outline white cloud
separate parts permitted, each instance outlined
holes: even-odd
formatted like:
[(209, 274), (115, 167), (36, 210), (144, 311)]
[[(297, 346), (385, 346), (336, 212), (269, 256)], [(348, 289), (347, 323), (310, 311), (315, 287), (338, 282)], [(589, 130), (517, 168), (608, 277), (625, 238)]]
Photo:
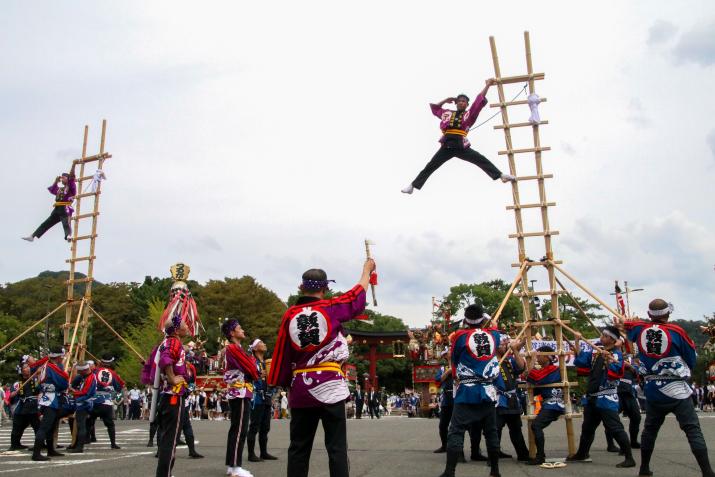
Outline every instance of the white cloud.
[(699, 24), (683, 34), (679, 39), (673, 50), (673, 55), (677, 62), (691, 62), (704, 67), (710, 66), (715, 63), (715, 21), (712, 20), (707, 23), (703, 23)]
[(675, 25), (670, 22), (663, 20), (656, 20), (651, 26), (648, 31), (648, 36), (647, 43), (652, 46), (655, 45), (659, 45), (670, 41), (675, 35), (678, 29)]

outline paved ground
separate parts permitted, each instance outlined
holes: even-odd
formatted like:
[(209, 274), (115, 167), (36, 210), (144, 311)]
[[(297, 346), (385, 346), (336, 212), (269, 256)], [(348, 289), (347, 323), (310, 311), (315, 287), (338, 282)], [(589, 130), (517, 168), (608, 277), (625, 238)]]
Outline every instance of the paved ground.
[[(436, 420), (389, 417), (378, 420), (349, 420), (348, 427), (352, 477), (438, 476), (443, 469), (444, 456), (431, 453), (438, 445)], [(51, 463), (32, 462), (26, 452), (0, 452), (0, 473), (14, 476), (49, 475), (56, 477), (76, 476), (81, 473), (104, 476), (153, 476), (156, 466), (152, 450), (145, 447), (148, 437), (148, 424), (140, 421), (118, 421), (118, 440), (122, 450), (110, 450), (105, 430), (99, 422), (97, 432), (100, 441), (89, 446), (84, 455), (71, 455), (53, 459)], [(224, 421), (193, 421), (199, 449), (207, 458), (198, 460), (188, 459), (186, 447), (177, 450), (178, 457), (174, 473), (177, 477), (186, 476), (212, 476), (221, 477), (225, 474), (224, 457), (228, 424)], [(506, 460), (501, 461), (503, 476), (574, 476), (583, 477), (609, 475), (636, 476), (638, 471), (631, 469), (615, 469), (619, 456), (605, 452), (605, 443), (602, 432), (598, 432), (591, 454), (594, 462), (590, 464), (569, 464), (565, 469), (549, 470), (529, 467)], [(700, 475), (687, 443), (675, 420), (669, 417), (661, 432), (653, 462), (655, 476), (684, 477)], [(288, 440), (288, 421), (273, 420), (269, 443), (270, 451), (281, 459), (276, 462), (252, 463), (245, 462), (245, 466), (257, 477), (285, 475)], [(566, 453), (565, 426), (559, 421), (547, 429), (547, 453), (549, 457), (564, 457)], [(318, 431), (310, 476), (328, 476), (326, 454), (322, 445), (322, 432)], [(701, 415), (701, 424), (710, 448), (711, 459), (715, 460), (715, 414)], [(481, 463), (459, 464), (457, 476), (488, 476), (487, 468)], [(8, 448), (10, 427), (0, 427), (0, 448)], [(64, 425), (60, 439), (60, 443), (67, 443), (68, 433)], [(513, 452), (505, 433), (505, 452)], [(26, 436), (23, 443), (31, 444)]]

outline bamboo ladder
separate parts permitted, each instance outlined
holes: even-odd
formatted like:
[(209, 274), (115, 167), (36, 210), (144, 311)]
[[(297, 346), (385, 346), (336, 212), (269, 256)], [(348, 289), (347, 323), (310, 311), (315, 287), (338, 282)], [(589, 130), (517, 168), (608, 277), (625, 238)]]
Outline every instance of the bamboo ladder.
[[(545, 79), (544, 73), (533, 73), (529, 33), (524, 32), (527, 71), (525, 75), (502, 77), (494, 37), (489, 37), (499, 101), (489, 107), (500, 108), (502, 124), (493, 127), (504, 132), (506, 149), (497, 154), (507, 156), (510, 174), (517, 178), (512, 184), (513, 204), (505, 207), (515, 213), (516, 233), (510, 234), (508, 238), (516, 238), (518, 247), (518, 262), (511, 265), (520, 269), (514, 284), (519, 283), (519, 296), (522, 304), (524, 319), (521, 333), (526, 339), (526, 349), (530, 351), (534, 327), (553, 327), (554, 336), (558, 347), (555, 353), (560, 357), (559, 362), (561, 381), (547, 387), (561, 387), (566, 408), (565, 420), (569, 454), (575, 453), (573, 418), (579, 416), (571, 409), (570, 388), (578, 384), (568, 381), (564, 357), (566, 353), (563, 346), (563, 332), (562, 325), (565, 321), (560, 320), (559, 297), (565, 291), (557, 289), (554, 265), (562, 262), (555, 261), (552, 246), (552, 236), (560, 234), (557, 230), (552, 230), (549, 221), (548, 210), (557, 204), (547, 201), (545, 180), (553, 178), (553, 174), (543, 174), (542, 152), (549, 151), (550, 147), (542, 147), (539, 132), (540, 126), (548, 124), (548, 121), (541, 121), (537, 124), (526, 122), (509, 123), (509, 108), (527, 105), (528, 101), (509, 101), (505, 99), (504, 85), (528, 82), (529, 94), (535, 93), (535, 81)], [(537, 321), (538, 317), (534, 317), (531, 308), (532, 297), (539, 295), (548, 296), (551, 301), (551, 313), (553, 320)], [(538, 291), (529, 288), (528, 274), (530, 267), (544, 267), (548, 276), (548, 290)], [(545, 257), (539, 261), (529, 261), (526, 249), (526, 241), (527, 237), (544, 237)], [(516, 149), (512, 141), (512, 128), (532, 128), (533, 143), (532, 147)], [(535, 208), (540, 211), (542, 230), (524, 232), (523, 214)], [(533, 155), (536, 167), (536, 175), (518, 175), (517, 166), (517, 158), (528, 157), (529, 153)], [(520, 199), (520, 185), (525, 183), (537, 185), (539, 201), (534, 203), (522, 203)], [(527, 388), (528, 397), (527, 418), (530, 423), (534, 418), (534, 386), (529, 384)], [(535, 443), (533, 433), (528, 425), (530, 455), (535, 456)], [(532, 357), (527, 355), (527, 360), (532, 361)], [(541, 98), (541, 102), (545, 102), (547, 98)], [(519, 115), (523, 116), (523, 107)], [(511, 291), (504, 300), (509, 298)]]
[[(105, 160), (111, 158), (111, 154), (105, 152), (106, 129), (107, 123), (104, 119), (102, 124), (99, 148), (99, 153), (87, 157), (87, 151), (89, 127), (85, 125), (81, 158), (73, 161), (74, 165), (79, 165), (79, 172), (76, 177), (78, 192), (75, 198), (75, 212), (72, 218), (73, 224), (73, 232), (71, 242), (71, 257), (66, 260), (70, 267), (67, 283), (67, 304), (65, 312), (64, 337), (65, 348), (69, 350), (67, 358), (68, 363), (73, 357), (77, 360), (84, 360), (89, 322), (89, 317), (92, 301), (92, 290), (96, 240), (98, 236), (97, 229), (99, 212), (99, 200), (101, 193), (101, 181), (97, 184), (95, 192), (90, 191), (83, 184), (90, 184), (97, 169), (103, 169)], [(75, 284), (85, 283), (84, 293), (80, 300), (75, 299)], [(85, 278), (75, 278), (78, 265), (87, 263)], [(80, 222), (89, 218), (90, 226), (89, 234), (80, 229)], [(88, 208), (92, 212), (82, 213), (85, 201), (90, 201)], [(90, 170), (89, 164), (96, 164), (96, 168)], [(78, 327), (80, 328), (79, 337), (76, 336)], [(77, 339), (76, 350), (74, 347)], [(76, 312), (77, 316), (73, 319)]]

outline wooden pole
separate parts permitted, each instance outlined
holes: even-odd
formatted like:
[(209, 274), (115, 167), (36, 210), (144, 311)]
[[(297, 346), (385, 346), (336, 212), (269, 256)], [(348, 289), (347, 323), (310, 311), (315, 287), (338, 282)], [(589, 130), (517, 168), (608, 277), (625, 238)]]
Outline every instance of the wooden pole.
[(81, 301), (75, 324), (74, 329), (70, 343), (70, 346), (68, 351), (66, 360), (64, 365), (65, 369), (67, 368), (71, 358), (72, 354), (78, 329), (82, 315), (84, 309), (85, 303), (84, 297)]
[(89, 308), (96, 317), (100, 319), (108, 328), (111, 332), (115, 334), (127, 347), (137, 355), (141, 362), (145, 362), (145, 358), (127, 341), (95, 310), (90, 305)]
[(37, 375), (44, 369), (46, 368), (46, 362), (45, 364), (39, 367), (36, 371), (31, 374), (29, 378), (22, 383), (19, 388), (19, 389), (23, 389), (25, 385)]
[(42, 323), (67, 304), (66, 302), (63, 302), (53, 310), (47, 314), (42, 318), (29, 327), (24, 331), (14, 338), (9, 342), (0, 348), (0, 352), (4, 351), (7, 348), (16, 342), (21, 338), (28, 333), (37, 326)]
[(522, 264), (516, 276), (509, 289), (496, 312), (490, 321), (490, 327), (496, 326), (500, 317), (504, 309), (516, 286), (521, 282), (528, 265), (528, 262), (525, 260)]
[[(366, 240), (364, 241), (365, 245), (366, 255), (367, 259), (371, 259), (370, 243), (368, 239), (364, 239)], [(371, 284), (370, 283), (371, 292), (374, 306), (378, 306), (377, 299), (376, 301), (375, 285)]]
[(565, 287), (559, 279), (555, 277), (556, 282), (561, 288), (572, 300), (580, 312), (583, 316), (599, 335), (601, 333), (600, 329), (593, 323), (583, 309), (579, 304), (575, 298)]
[(622, 315), (614, 310), (608, 305), (599, 298), (592, 292), (571, 275), (567, 272), (561, 267), (553, 262), (553, 260), (549, 260), (552, 266), (556, 269), (566, 277), (583, 291), (585, 292), (616, 317), (622, 320), (626, 319)]
[[(525, 323), (525, 325), (522, 329), (517, 335), (514, 339), (519, 340), (526, 330), (528, 328), (531, 326), (529, 323)], [(507, 350), (498, 363), (498, 366), (502, 366), (501, 365), (506, 358), (511, 354), (512, 350), (511, 348), (507, 348)]]

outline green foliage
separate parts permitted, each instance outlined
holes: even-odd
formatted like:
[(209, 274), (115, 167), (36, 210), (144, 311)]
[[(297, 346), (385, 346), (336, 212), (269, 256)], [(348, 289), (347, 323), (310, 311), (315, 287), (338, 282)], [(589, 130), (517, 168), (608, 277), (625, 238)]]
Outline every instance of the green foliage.
[[(166, 303), (155, 296), (147, 306), (147, 314), (145, 319), (136, 324), (130, 326), (122, 336), (147, 360), (153, 348), (159, 344), (164, 335), (158, 330), (158, 323), (164, 310)], [(135, 354), (130, 351), (125, 351), (124, 356), (118, 363), (116, 369), (128, 385), (140, 383), (141, 364)]]
[[(510, 284), (499, 279), (475, 284), (460, 284), (450, 288), (450, 293), (444, 297), (442, 308), (449, 308), (453, 317), (457, 316), (459, 310), (463, 309), (470, 304), (480, 302), (483, 306), (486, 313), (492, 315), (496, 312), (510, 287)], [(523, 321), (523, 314), (520, 300), (515, 296), (509, 297), (509, 299), (499, 319), (500, 326)]]

